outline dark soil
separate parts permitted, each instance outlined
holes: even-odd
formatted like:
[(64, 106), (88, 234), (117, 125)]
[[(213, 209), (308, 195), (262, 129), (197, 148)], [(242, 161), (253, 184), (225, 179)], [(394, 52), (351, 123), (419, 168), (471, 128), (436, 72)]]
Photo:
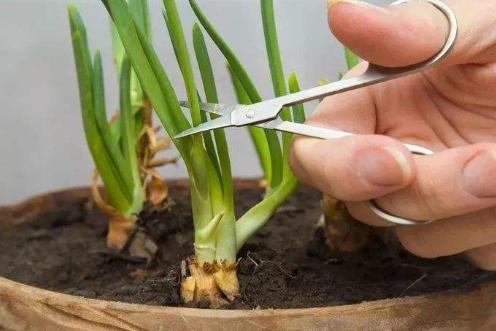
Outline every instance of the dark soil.
[[(246, 244), (240, 255), (239, 274), (242, 296), (226, 309), (319, 307), (357, 303), (364, 301), (423, 294), (451, 290), (463, 291), (477, 287), (483, 282), (496, 279), (495, 274), (474, 269), (460, 257), (425, 260), (414, 257), (395, 245), (388, 248), (376, 247), (359, 254), (339, 256), (328, 251), (324, 242), (323, 231), (316, 229), (314, 225), (319, 216), (319, 193), (307, 188), (303, 188), (284, 205), (268, 225)], [(192, 224), (188, 192), (186, 188), (174, 187), (170, 190), (176, 204), (161, 211), (150, 211), (143, 214), (141, 224), (153, 236), (159, 247), (159, 254), (152, 263), (109, 252), (104, 246), (106, 226), (105, 218), (94, 210), (87, 197), (63, 205), (39, 218), (0, 234), (0, 275), (10, 279), (47, 289), (93, 298), (158, 305), (181, 306), (178, 289), (180, 278), (179, 263), (192, 253)], [(237, 191), (239, 212), (247, 209), (260, 199), (262, 191), (246, 188)]]

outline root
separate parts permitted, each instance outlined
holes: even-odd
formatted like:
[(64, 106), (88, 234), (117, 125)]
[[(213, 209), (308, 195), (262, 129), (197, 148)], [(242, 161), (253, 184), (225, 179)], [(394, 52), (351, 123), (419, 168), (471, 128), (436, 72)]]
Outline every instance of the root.
[(226, 296), (229, 301), (233, 301), (239, 294), (240, 288), (236, 270), (237, 264), (229, 264), (225, 262), (222, 262), (218, 271), (213, 274), (215, 280), (222, 293)]
[(258, 187), (262, 189), (267, 190), (269, 185), (268, 180), (264, 178), (263, 178), (258, 181)]
[(183, 278), (181, 284), (181, 297), (185, 303), (193, 303), (197, 304), (201, 302), (208, 302), (211, 308), (218, 308), (233, 300), (239, 296), (239, 284), (236, 272), (236, 264), (232, 264), (225, 262), (212, 264), (208, 263), (199, 264), (196, 258), (192, 258), (187, 261), (190, 276), (185, 276), (186, 267), (183, 267)]
[(135, 228), (135, 222), (121, 215), (113, 215), (109, 217), (108, 231), (106, 240), (107, 244), (107, 247), (114, 250), (121, 251), (126, 245), (128, 241), (131, 234)]
[(135, 220), (125, 216), (120, 213), (107, 203), (101, 194), (98, 185), (98, 172), (95, 170), (93, 175), (91, 189), (92, 195), (96, 205), (101, 211), (109, 217), (108, 231), (107, 236), (107, 247), (111, 249), (119, 251), (123, 249), (127, 243), (130, 235), (135, 228)]
[(363, 249), (379, 238), (386, 244), (388, 237), (387, 229), (375, 229), (356, 220), (348, 213), (345, 203), (324, 195), (322, 202), (322, 208), (324, 212), (324, 224), (326, 236), (326, 242), (330, 249), (334, 251), (351, 253), (352, 252), (357, 252)]

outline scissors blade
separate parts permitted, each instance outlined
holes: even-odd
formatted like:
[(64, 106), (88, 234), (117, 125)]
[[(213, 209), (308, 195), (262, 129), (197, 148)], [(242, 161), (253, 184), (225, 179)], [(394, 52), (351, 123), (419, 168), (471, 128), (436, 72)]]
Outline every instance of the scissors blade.
[(201, 124), (195, 127), (186, 130), (180, 133), (173, 137), (173, 139), (177, 139), (200, 133), (207, 131), (228, 127), (233, 126), (231, 122), (231, 117), (228, 115), (222, 116), (218, 118)]
[[(200, 110), (218, 115), (224, 116), (229, 115), (235, 110), (244, 106), (242, 105), (235, 104), (233, 105), (226, 105), (222, 104), (210, 103), (200, 102)], [(191, 108), (190, 102), (186, 101), (180, 101), (180, 103), (181, 107), (186, 108)]]

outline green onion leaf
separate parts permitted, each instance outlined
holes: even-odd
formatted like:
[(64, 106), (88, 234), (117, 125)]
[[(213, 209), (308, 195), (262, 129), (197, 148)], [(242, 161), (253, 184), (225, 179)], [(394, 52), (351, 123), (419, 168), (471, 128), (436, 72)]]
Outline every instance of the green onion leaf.
[(121, 68), (120, 91), (120, 97), (121, 131), (123, 155), (128, 164), (129, 169), (131, 169), (131, 174), (134, 186), (135, 187), (141, 187), (140, 171), (137, 156), (137, 144), (135, 130), (135, 118), (132, 111), (130, 92), (131, 81), (131, 69), (129, 61), (126, 57), (124, 57)]
[(347, 64), (348, 69), (350, 70), (358, 64), (360, 60), (351, 50), (345, 47), (344, 49), (346, 62)]
[[(234, 198), (234, 193), (231, 167), (226, 137), (223, 130), (215, 130), (214, 134), (220, 166), (220, 177), (222, 182), (223, 194), (223, 211), (214, 211), (215, 216), (221, 212), (223, 216), (217, 229), (216, 258), (219, 261), (227, 260), (230, 261), (235, 261), (237, 248), (236, 244), (235, 231)], [(193, 43), (206, 97), (207, 102), (218, 103), (218, 98), (215, 80), (210, 59), (203, 34), (198, 24), (194, 24), (193, 29)], [(212, 118), (219, 117), (212, 114)]]
[(119, 179), (117, 170), (112, 165), (112, 161), (110, 156), (107, 152), (102, 138), (99, 133), (96, 121), (93, 100), (93, 70), (87, 40), (85, 27), (78, 11), (73, 5), (68, 5), (68, 12), (70, 21), (72, 40), (78, 80), (80, 99), (84, 130), (89, 149), (99, 173), (105, 186), (109, 201), (115, 208), (126, 214), (130, 207), (130, 202), (123, 190), (124, 185)]
[[(222, 53), (242, 84), (249, 98), (251, 103), (256, 103), (261, 101), (262, 99), (255, 86), (247, 73), (234, 53), (222, 38), (200, 9), (195, 0), (189, 0), (191, 6), (201, 24)], [(259, 153), (259, 155), (263, 155), (263, 157), (270, 158), (271, 166), (271, 175), (265, 174), (266, 178), (270, 181), (270, 187), (276, 187), (281, 182), (283, 170), (283, 160), (281, 148), (277, 133), (271, 130), (265, 130), (265, 134), (270, 152), (265, 154)], [(263, 148), (263, 146), (256, 145), (256, 149)]]
[(119, 140), (113, 138), (106, 116), (105, 103), (102, 62), (100, 52), (97, 51), (94, 57), (93, 74), (93, 94), (95, 118), (98, 129), (104, 143), (105, 147), (108, 152), (114, 166), (118, 171), (120, 181), (126, 184), (124, 190), (129, 199), (132, 197), (133, 185), (131, 175), (131, 171), (122, 154), (119, 144)]
[[(249, 127), (248, 129), (251, 139), (253, 143), (258, 148), (255, 148), (259, 161), (267, 180), (270, 182), (272, 172), (270, 158), (270, 153), (268, 143), (264, 133), (263, 129), (255, 127)], [(229, 64), (226, 65), (230, 74), (232, 84), (239, 104), (251, 104), (251, 101), (238, 77)]]
[[(304, 123), (305, 121), (305, 112), (303, 104), (297, 104), (292, 107), (293, 114), (293, 118), (294, 122), (299, 123)], [(291, 94), (296, 93), (301, 91), (298, 80), (296, 73), (292, 72), (288, 78), (288, 82), (289, 90)]]
[[(270, 71), (272, 79), (275, 96), (282, 96), (287, 94), (287, 89), (279, 47), (274, 12), (273, 0), (260, 0), (265, 41)], [(284, 176), (286, 176), (290, 173), (289, 164), (287, 161), (289, 153), (289, 148), (292, 137), (292, 134), (288, 133), (283, 133), (283, 142)], [(281, 119), (287, 121), (291, 121), (292, 117), (288, 107), (285, 107), (281, 110), (280, 115)]]

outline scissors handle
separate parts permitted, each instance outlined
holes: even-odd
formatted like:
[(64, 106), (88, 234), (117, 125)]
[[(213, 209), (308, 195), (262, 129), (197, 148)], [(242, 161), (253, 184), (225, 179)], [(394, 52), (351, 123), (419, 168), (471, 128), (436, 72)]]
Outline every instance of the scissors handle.
[[(274, 99), (274, 102), (286, 106), (290, 106), (336, 94), (376, 84), (423, 71), (430, 68), (437, 63), (446, 57), (454, 45), (457, 37), (458, 29), (458, 25), (456, 17), (454, 13), (446, 4), (439, 0), (425, 0), (440, 10), (446, 17), (449, 23), (449, 33), (445, 43), (441, 50), (435, 55), (426, 61), (421, 63), (409, 66), (397, 68), (389, 68), (373, 64), (369, 64), (367, 71), (361, 75), (353, 78), (347, 79), (302, 91), (289, 95)], [(407, 2), (407, 0), (400, 0), (392, 4), (397, 5)]]
[[(280, 121), (276, 120), (274, 121), (265, 123), (258, 125), (259, 127), (271, 129), (283, 132), (287, 132), (310, 137), (322, 139), (337, 139), (356, 135), (356, 134), (340, 130), (318, 127), (311, 125), (286, 121)], [(425, 147), (413, 144), (403, 143), (404, 146), (412, 153), (418, 155), (433, 155), (433, 151)]]

